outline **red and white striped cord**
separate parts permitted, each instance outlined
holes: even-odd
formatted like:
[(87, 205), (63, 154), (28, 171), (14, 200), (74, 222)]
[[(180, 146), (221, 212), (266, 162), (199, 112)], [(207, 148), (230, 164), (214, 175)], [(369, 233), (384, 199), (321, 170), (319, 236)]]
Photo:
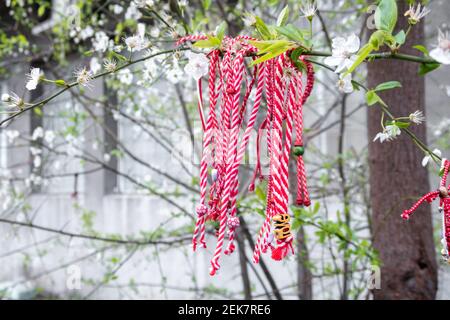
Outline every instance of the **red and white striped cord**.
[[(276, 214), (287, 213), (289, 200), (288, 183), (288, 167), (294, 127), (296, 131), (296, 137), (301, 137), (302, 125), (301, 107), (311, 92), (314, 79), (312, 65), (300, 56), (307, 67), (308, 82), (301, 97), (302, 85), (301, 74), (295, 70), (286, 53), (272, 59), (255, 67), (250, 81), (243, 82), (244, 68), (244, 57), (258, 50), (247, 42), (255, 38), (244, 36), (234, 38), (226, 37), (222, 40), (222, 49), (213, 51), (208, 55), (210, 59), (209, 82), (209, 112), (206, 122), (203, 113), (203, 99), (200, 80), (198, 84), (199, 111), (204, 128), (203, 151), (200, 166), (200, 202), (197, 208), (198, 217), (193, 236), (194, 251), (200, 233), (200, 242), (205, 248), (205, 221), (209, 219), (218, 220), (219, 224), (216, 247), (211, 262), (210, 274), (214, 275), (219, 268), (219, 260), (223, 250), (225, 235), (228, 227), (229, 242), (224, 252), (229, 255), (234, 249), (234, 233), (239, 224), (236, 204), (239, 187), (239, 167), (244, 156), (261, 104), (265, 88), (267, 105), (267, 116), (258, 130), (257, 147), (257, 163), (254, 178), (249, 188), (254, 188), (254, 181), (258, 175), (262, 178), (260, 159), (260, 141), (263, 130), (267, 130), (267, 143), (270, 162), (267, 188), (266, 219), (261, 227), (255, 247), (253, 261), (258, 263), (260, 254), (266, 251), (269, 241), (272, 217)], [(239, 140), (239, 133), (244, 124), (247, 102), (256, 82), (256, 93), (243, 136)], [(195, 35), (180, 38), (176, 45), (207, 39), (206, 35)], [(292, 236), (288, 240), (277, 241), (277, 249), (281, 248), (285, 251), (291, 246)], [(212, 168), (212, 180), (209, 190), (208, 207), (205, 201), (208, 193), (208, 167)], [(299, 175), (305, 179), (300, 185), (305, 195), (306, 180), (303, 167)], [(245, 86), (246, 90), (240, 105), (241, 87)], [(286, 69), (291, 69), (288, 78), (284, 77)], [(220, 101), (218, 108), (219, 120), (216, 114), (216, 104)], [(286, 128), (283, 134), (283, 122)]]
[[(421, 197), (410, 209), (404, 210), (401, 216), (404, 220), (408, 220), (413, 213), (422, 203), (426, 201), (426, 202), (430, 203), (434, 200), (440, 195), (440, 191), (436, 190), (428, 193)], [(448, 160), (444, 160), (444, 173), (441, 179), (440, 186), (441, 187), (445, 187), (448, 173), (449, 171), (450, 166), (450, 162)], [(442, 200), (441, 198), (441, 202), (442, 204)]]
[[(197, 208), (197, 221), (194, 230), (192, 244), (193, 242), (193, 250), (196, 251), (197, 239), (199, 231), (204, 228), (205, 221), (208, 213), (208, 210), (205, 204), (206, 192), (207, 194), (208, 158), (211, 152), (208, 152), (208, 147), (212, 141), (215, 126), (217, 122), (215, 112), (215, 107), (217, 100), (217, 95), (215, 90), (216, 70), (219, 58), (219, 51), (215, 50), (210, 55), (209, 82), (209, 107), (210, 105), (208, 119), (203, 139), (203, 149), (200, 170), (200, 203)], [(206, 248), (206, 244), (203, 238), (201, 241), (202, 246)]]
[(215, 251), (212, 259), (211, 260), (211, 267), (210, 274), (213, 276), (220, 267), (219, 261), (223, 246), (227, 225), (226, 225), (229, 207), (230, 193), (232, 186), (233, 164), (236, 154), (236, 147), (239, 131), (239, 107), (240, 89), (242, 81), (244, 68), (244, 63), (243, 52), (239, 50), (233, 62), (233, 69), (230, 75), (228, 86), (226, 90), (229, 97), (229, 109), (231, 117), (231, 121), (227, 135), (228, 146), (224, 166), (226, 167), (226, 171), (223, 190), (221, 197), (221, 202), (218, 237)]
[[(248, 144), (254, 125), (256, 121), (259, 108), (261, 104), (263, 91), (265, 85), (266, 75), (266, 64), (264, 63), (260, 65), (256, 93), (252, 110), (244, 133), (236, 156), (232, 170), (233, 175), (231, 179), (235, 181), (234, 189), (232, 194), (231, 205), (231, 209), (230, 218), (235, 217), (237, 212), (236, 204), (236, 200), (238, 191), (238, 183), (239, 167), (244, 156), (246, 148)], [(228, 247), (225, 252), (226, 254), (230, 254), (233, 252), (234, 244), (233, 246), (235, 228), (231, 228), (229, 234), (230, 238)]]

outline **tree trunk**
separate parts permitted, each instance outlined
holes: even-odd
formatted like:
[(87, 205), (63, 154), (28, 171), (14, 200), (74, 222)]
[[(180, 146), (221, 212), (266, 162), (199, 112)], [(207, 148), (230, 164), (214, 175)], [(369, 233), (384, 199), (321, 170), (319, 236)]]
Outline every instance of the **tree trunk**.
[[(379, 251), (381, 262), (381, 289), (373, 291), (375, 299), (434, 299), (437, 291), (437, 267), (433, 237), (432, 220), (430, 206), (425, 204), (418, 209), (410, 221), (406, 222), (399, 217), (402, 211), (410, 207), (417, 198), (430, 191), (427, 170), (421, 167), (421, 160), (424, 155), (404, 132), (395, 141), (382, 143), (372, 141), (377, 132), (381, 131), (380, 124), (381, 114), (379, 106), (368, 107), (369, 166), (370, 170), (370, 192), (373, 211), (373, 246)], [(382, 92), (381, 96), (388, 105), (393, 116), (407, 116), (411, 113), (424, 107), (424, 78), (418, 75), (418, 64), (396, 60), (382, 60), (368, 64), (368, 87), (372, 88), (385, 81), (396, 80), (402, 82), (402, 88)], [(416, 50), (409, 47), (424, 41), (424, 22), (413, 27), (402, 52), (416, 54)], [(398, 1), (399, 11), (398, 30), (407, 30), (407, 22), (403, 15), (407, 8), (406, 0)], [(410, 129), (424, 142), (426, 139), (426, 125), (412, 125)]]

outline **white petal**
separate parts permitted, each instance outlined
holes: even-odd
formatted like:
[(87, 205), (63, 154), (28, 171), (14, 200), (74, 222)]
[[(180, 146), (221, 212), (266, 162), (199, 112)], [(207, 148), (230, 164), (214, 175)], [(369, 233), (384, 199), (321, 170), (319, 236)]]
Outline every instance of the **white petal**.
[(355, 34), (351, 34), (347, 39), (345, 44), (347, 52), (355, 53), (359, 50), (360, 44), (360, 40)]
[(435, 60), (440, 63), (447, 65), (450, 64), (450, 50), (444, 50), (441, 48), (436, 48), (430, 51), (430, 56)]
[(33, 80), (29, 80), (31, 81), (28, 81), (26, 85), (26, 89), (30, 91), (36, 89), (36, 88), (38, 84), (38, 82)]
[(345, 38), (341, 37), (337, 37), (332, 40), (332, 48), (335, 49), (343, 48), (345, 46), (345, 42), (346, 42)]
[(331, 56), (329, 57), (327, 57), (324, 61), (325, 64), (329, 66), (337, 66), (342, 63), (343, 59), (343, 58)]
[(440, 157), (442, 156), (442, 152), (438, 149), (434, 149), (433, 152), (435, 154)]
[(429, 162), (430, 158), (429, 156), (425, 156), (422, 161), (422, 165), (423, 167), (427, 166), (428, 162)]
[(338, 66), (337, 67), (335, 71), (335, 73), (341, 73), (346, 67), (346, 63), (345, 59), (342, 59)]

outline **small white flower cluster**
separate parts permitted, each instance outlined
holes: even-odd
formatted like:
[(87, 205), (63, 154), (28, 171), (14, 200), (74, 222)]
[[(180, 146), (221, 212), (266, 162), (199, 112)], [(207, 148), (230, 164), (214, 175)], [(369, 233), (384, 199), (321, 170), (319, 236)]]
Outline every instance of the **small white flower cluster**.
[[(381, 144), (385, 141), (390, 141), (394, 139), (399, 135), (401, 134), (401, 130), (399, 126), (397, 125), (395, 121), (394, 120), (391, 124), (386, 126), (382, 132), (377, 133), (377, 134), (373, 140), (374, 141), (379, 140)], [(419, 125), (426, 120), (425, 119), (425, 118), (422, 111), (418, 110), (413, 113), (412, 113), (408, 116), (408, 120), (412, 123)]]
[(344, 75), (346, 71), (350, 68), (355, 61), (357, 57), (357, 53), (360, 47), (360, 39), (354, 34), (352, 34), (346, 38), (341, 37), (337, 37), (332, 40), (332, 55), (324, 60), (325, 64), (332, 67), (336, 67), (335, 72), (340, 74), (338, 83), (337, 84), (340, 91), (344, 93), (349, 93), (353, 92), (352, 77), (351, 73)]
[(373, 140), (374, 141), (379, 140), (381, 144), (385, 141), (390, 141), (394, 139), (401, 134), (401, 131), (399, 127), (394, 122), (391, 124), (386, 126), (383, 131), (378, 133)]
[[(32, 142), (33, 141), (37, 141), (41, 139), (50, 147), (54, 146), (53, 145), (54, 140), (56, 136), (53, 130), (48, 130), (44, 131), (43, 127), (38, 127), (36, 128), (35, 128), (31, 137)], [(32, 146), (31, 148), (30, 146), (30, 152), (33, 157), (33, 164), (34, 168), (38, 168), (41, 167), (42, 161), (41, 155), (42, 153), (42, 149), (37, 147)]]

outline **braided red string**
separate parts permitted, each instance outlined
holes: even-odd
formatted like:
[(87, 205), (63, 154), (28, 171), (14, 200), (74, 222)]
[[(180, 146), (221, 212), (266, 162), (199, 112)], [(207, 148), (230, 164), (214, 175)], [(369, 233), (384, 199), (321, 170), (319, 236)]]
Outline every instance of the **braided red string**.
[[(271, 220), (275, 214), (287, 214), (289, 201), (288, 182), (288, 164), (295, 127), (295, 135), (301, 139), (302, 124), (298, 125), (298, 115), (301, 111), (301, 106), (310, 94), (313, 86), (314, 76), (311, 65), (306, 61), (308, 81), (302, 96), (302, 87), (301, 74), (296, 70), (288, 57), (288, 52), (255, 66), (250, 80), (244, 81), (244, 58), (252, 55), (258, 50), (246, 41), (256, 39), (246, 36), (239, 36), (235, 38), (224, 37), (220, 51), (215, 49), (208, 54), (210, 61), (208, 89), (209, 93), (208, 117), (203, 115), (203, 95), (201, 89), (201, 79), (198, 83), (199, 97), (199, 112), (204, 126), (203, 149), (200, 167), (200, 201), (197, 207), (197, 219), (193, 236), (194, 251), (198, 240), (205, 248), (205, 222), (209, 219), (218, 221), (216, 247), (211, 262), (211, 276), (220, 268), (219, 261), (222, 251), (226, 254), (231, 254), (235, 248), (234, 242), (235, 230), (239, 225), (239, 220), (236, 216), (237, 212), (237, 199), (239, 188), (239, 167), (243, 159), (263, 98), (264, 90), (267, 103), (267, 115), (259, 127), (257, 141), (257, 164), (249, 189), (253, 189), (256, 177), (263, 178), (260, 161), (261, 139), (264, 132), (267, 136), (267, 147), (270, 160), (267, 190), (266, 217), (258, 235), (252, 260), (258, 263), (260, 254), (266, 251), (268, 247), (272, 247), (272, 257), (277, 260), (282, 259), (292, 248), (292, 236), (276, 242), (276, 246), (272, 245)], [(207, 39), (204, 35), (185, 36), (177, 41), (177, 45)], [(247, 105), (256, 83), (256, 89), (251, 110), (245, 122)], [(208, 167), (211, 171), (211, 183), (208, 191)], [(225, 234), (230, 238), (228, 244), (224, 250)], [(242, 128), (244, 132), (240, 140), (239, 133)], [(240, 102), (241, 92), (245, 88), (244, 94)], [(209, 190), (209, 201), (205, 202)]]
[(443, 224), (442, 228), (443, 230), (442, 239), (444, 247), (442, 251), (442, 255), (445, 260), (450, 263), (450, 258), (449, 254), (450, 250), (450, 197), (448, 193), (450, 186), (446, 187), (447, 177), (449, 172), (450, 166), (450, 162), (446, 158), (443, 162), (443, 173), (440, 184), (440, 188), (438, 190), (430, 192), (421, 197), (410, 209), (404, 210), (401, 216), (404, 220), (408, 220), (415, 210), (425, 201), (430, 203), (438, 197), (440, 197), (440, 207), (443, 212)]

